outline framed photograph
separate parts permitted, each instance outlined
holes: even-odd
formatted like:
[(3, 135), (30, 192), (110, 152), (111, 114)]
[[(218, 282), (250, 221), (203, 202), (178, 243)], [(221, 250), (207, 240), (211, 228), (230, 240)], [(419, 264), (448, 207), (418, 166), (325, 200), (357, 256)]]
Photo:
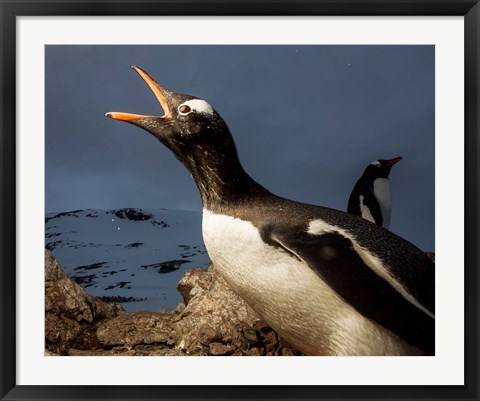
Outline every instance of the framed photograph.
[[(219, 3), (163, 2), (1, 1), (2, 171), (1, 399), (364, 399), (478, 399), (478, 256), (479, 2), (412, 2)], [(218, 318), (197, 335), (210, 338), (198, 348), (170, 336), (128, 341), (139, 333), (138, 324), (153, 328), (157, 311), (170, 315), (179, 331), (187, 329), (183, 320), (204, 289), (176, 289), (184, 272), (198, 266), (206, 269), (212, 260), (214, 267), (208, 274), (220, 274), (276, 331), (274, 345), (265, 345), (271, 329), (262, 327), (250, 334), (233, 322), (249, 344), (223, 340)], [(72, 281), (65, 293), (78, 304), (77, 290), (96, 313), (119, 321), (118, 325), (88, 326), (92, 318), (81, 310), (74, 318), (49, 303), (45, 249), (52, 253)], [(248, 267), (284, 258), (286, 253), (302, 269), (302, 262), (317, 271), (333, 297), (321, 298), (312, 285), (302, 284), (303, 298), (267, 289), (289, 279), (301, 283), (307, 273), (259, 275)], [(372, 341), (330, 341), (319, 347), (308, 340), (317, 318), (310, 318), (309, 300), (329, 313), (345, 303), (354, 307), (341, 321), (353, 340), (361, 330), (371, 330)], [(429, 256), (408, 274), (384, 268), (381, 240), (392, 233), (409, 242), (395, 242), (393, 253), (405, 245)], [(238, 260), (246, 245), (242, 244), (233, 258), (239, 277), (221, 269), (230, 263), (220, 248), (236, 249), (238, 235), (249, 241), (258, 237), (266, 246)], [(61, 343), (62, 330), (79, 326), (81, 340)], [(381, 297), (351, 295), (354, 288), (364, 285)], [(296, 206), (285, 199), (326, 207), (323, 219), (314, 217), (318, 206)], [(186, 138), (197, 142), (202, 155), (187, 152)], [(394, 315), (408, 313), (403, 321), (385, 315), (382, 296)], [(274, 210), (290, 210), (291, 222), (277, 220)], [(219, 132), (201, 141), (203, 124)], [(358, 214), (350, 223), (331, 209)], [(341, 248), (346, 263), (329, 264)], [(313, 237), (329, 238), (318, 253)], [(230, 302), (244, 320), (250, 311)], [(361, 180), (371, 180), (373, 202)], [(251, 193), (255, 203), (233, 201)], [(425, 278), (425, 263), (431, 265), (432, 281)], [(298, 313), (289, 313), (292, 303), (303, 304)], [(300, 216), (308, 216), (305, 231), (300, 230)], [(282, 314), (271, 312), (271, 305), (283, 305)], [(372, 178), (368, 174), (379, 168), (386, 171)], [(348, 224), (360, 227), (354, 237)], [(153, 237), (162, 231), (162, 245)], [(311, 257), (324, 260), (317, 268)]]

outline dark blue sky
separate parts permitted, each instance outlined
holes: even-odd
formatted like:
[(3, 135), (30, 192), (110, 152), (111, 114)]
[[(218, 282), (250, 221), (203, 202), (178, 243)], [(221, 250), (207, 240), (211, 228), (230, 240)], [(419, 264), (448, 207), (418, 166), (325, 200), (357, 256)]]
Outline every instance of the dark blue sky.
[(434, 250), (434, 210), (435, 116), (434, 112), (435, 58), (434, 46), (169, 46), (46, 46), (46, 212), (88, 208), (159, 207), (194, 210), (201, 210), (200, 196), (188, 172), (159, 141), (139, 128), (103, 117), (105, 112), (114, 111), (162, 115), (161, 108), (141, 78), (129, 66), (133, 64), (141, 66), (159, 82), (175, 92), (192, 94), (207, 100), (225, 119), (237, 144), (240, 159), (247, 172), (273, 193), (295, 200), (345, 210), (351, 189), (367, 164), (376, 159), (400, 156), (405, 158), (392, 169), (393, 208), (391, 230), (425, 250)]

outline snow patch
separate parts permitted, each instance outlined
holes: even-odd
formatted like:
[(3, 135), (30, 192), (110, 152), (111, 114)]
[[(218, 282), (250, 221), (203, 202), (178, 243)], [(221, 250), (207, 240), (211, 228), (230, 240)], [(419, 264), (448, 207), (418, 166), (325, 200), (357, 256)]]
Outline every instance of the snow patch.
[(120, 302), (127, 311), (156, 311), (163, 308), (174, 308), (181, 300), (181, 296), (176, 290), (176, 285), (185, 270), (195, 267), (208, 267), (210, 261), (202, 240), (201, 229), (201, 212), (196, 212), (159, 209), (149, 209), (128, 208), (115, 210), (94, 210), (90, 209), (46, 214), (45, 223), (45, 246), (58, 260), (67, 275), (73, 279), (91, 295), (124, 301)]

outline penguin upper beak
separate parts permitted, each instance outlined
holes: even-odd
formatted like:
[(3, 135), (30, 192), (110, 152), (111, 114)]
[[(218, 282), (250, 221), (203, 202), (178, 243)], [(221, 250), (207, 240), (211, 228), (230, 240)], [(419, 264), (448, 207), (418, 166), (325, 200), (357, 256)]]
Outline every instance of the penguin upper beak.
[(388, 159), (386, 163), (388, 166), (392, 166), (401, 160), (402, 160), (402, 157), (397, 157), (389, 160)]
[(159, 102), (164, 112), (164, 115), (160, 117), (127, 113), (119, 112), (109, 112), (105, 114), (108, 117), (118, 120), (124, 121), (128, 121), (140, 119), (153, 118), (157, 118), (168, 119), (172, 117), (172, 115), (167, 99), (173, 94), (169, 90), (164, 87), (156, 82), (151, 76), (138, 66), (131, 66), (142, 78), (147, 84), (152, 91)]

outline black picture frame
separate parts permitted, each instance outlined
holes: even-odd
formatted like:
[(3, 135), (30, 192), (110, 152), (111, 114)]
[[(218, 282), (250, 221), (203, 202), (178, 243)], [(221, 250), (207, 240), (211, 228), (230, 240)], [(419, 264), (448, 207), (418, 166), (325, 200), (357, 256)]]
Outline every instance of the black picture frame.
[[(77, 0), (73, 1), (21, 0), (0, 0), (1, 34), (1, 157), (0, 162), (1, 184), (1, 236), (0, 241), (1, 273), (1, 343), (0, 396), (2, 400), (48, 400), (52, 399), (73, 400), (119, 400), (252, 399), (264, 400), (269, 399), (333, 399), (342, 400), (365, 399), (393, 399), (397, 400), (426, 399), (479, 400), (479, 355), (478, 240), (479, 142), (479, 70), (480, 6), (477, 0), (424, 0), (420, 1), (402, 0), (378, 0), (248, 1), (145, 0), (141, 1)], [(241, 16), (262, 15), (398, 15), (402, 16), (421, 15), (463, 16), (465, 24), (465, 384), (461, 386), (228, 386), (28, 386), (16, 385), (16, 238), (16, 133), (15, 129), (16, 103), (16, 16), (44, 16), (162, 15), (214, 15), (218, 16), (237, 15)]]

